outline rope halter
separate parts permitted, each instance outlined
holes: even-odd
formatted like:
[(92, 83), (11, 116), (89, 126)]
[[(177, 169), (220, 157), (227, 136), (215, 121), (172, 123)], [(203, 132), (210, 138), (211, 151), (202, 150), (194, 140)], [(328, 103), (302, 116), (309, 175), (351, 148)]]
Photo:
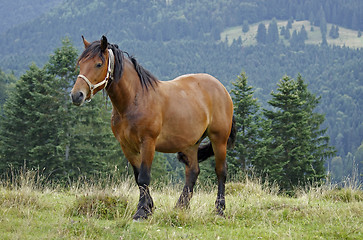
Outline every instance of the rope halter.
[(88, 102), (91, 101), (91, 100), (94, 95), (94, 90), (104, 84), (103, 90), (104, 89), (108, 86), (107, 85), (109, 80), (113, 78), (114, 65), (115, 59), (113, 52), (111, 49), (108, 49), (109, 56), (108, 59), (108, 67), (106, 76), (104, 80), (94, 85), (95, 84), (92, 84), (86, 76), (82, 75), (81, 74), (77, 76), (78, 79), (78, 77), (82, 79), (88, 84), (90, 91), (90, 97), (88, 101)]

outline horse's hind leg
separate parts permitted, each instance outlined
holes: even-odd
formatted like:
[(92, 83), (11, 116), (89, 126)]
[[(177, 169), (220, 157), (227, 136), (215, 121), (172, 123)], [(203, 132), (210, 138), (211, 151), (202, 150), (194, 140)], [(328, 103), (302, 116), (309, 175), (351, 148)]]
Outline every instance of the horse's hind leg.
[(225, 145), (221, 144), (217, 145), (213, 145), (213, 147), (215, 155), (215, 169), (218, 181), (218, 189), (217, 198), (215, 204), (217, 212), (219, 215), (223, 216), (224, 214), (223, 212), (225, 208), (225, 185), (227, 173), (226, 154), (226, 143)]
[(211, 140), (214, 153), (215, 157), (215, 171), (217, 176), (218, 182), (218, 189), (217, 198), (215, 203), (216, 209), (218, 214), (222, 216), (224, 215), (225, 203), (225, 185), (227, 173), (226, 153), (227, 149), (227, 142), (228, 136), (222, 136), (219, 134), (214, 134), (209, 136), (210, 140)]
[(178, 152), (178, 157), (179, 161), (185, 163), (185, 176), (186, 180), (185, 185), (178, 201), (176, 205), (176, 207), (181, 208), (188, 208), (189, 206), (190, 200), (192, 197), (193, 193), (193, 189), (198, 177), (200, 171), (198, 162), (197, 157), (198, 145), (196, 145), (191, 148), (179, 153)]

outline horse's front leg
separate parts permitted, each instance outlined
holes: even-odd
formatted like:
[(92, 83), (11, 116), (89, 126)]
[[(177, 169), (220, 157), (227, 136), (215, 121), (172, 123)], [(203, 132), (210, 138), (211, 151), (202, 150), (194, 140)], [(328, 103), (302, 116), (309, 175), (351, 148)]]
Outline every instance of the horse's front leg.
[(141, 163), (139, 167), (134, 167), (135, 177), (137, 183), (140, 191), (140, 195), (136, 213), (133, 217), (134, 220), (145, 219), (152, 214), (153, 209), (154, 205), (149, 189), (150, 179), (150, 174), (151, 166), (153, 159), (155, 151), (155, 142), (150, 139), (142, 142), (140, 151)]

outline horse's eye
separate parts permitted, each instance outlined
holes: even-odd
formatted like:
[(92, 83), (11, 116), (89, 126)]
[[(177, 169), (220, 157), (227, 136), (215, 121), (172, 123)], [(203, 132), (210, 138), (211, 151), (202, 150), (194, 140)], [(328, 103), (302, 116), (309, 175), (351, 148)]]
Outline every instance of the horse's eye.
[(103, 63), (97, 63), (96, 66), (97, 68), (101, 68), (102, 64)]

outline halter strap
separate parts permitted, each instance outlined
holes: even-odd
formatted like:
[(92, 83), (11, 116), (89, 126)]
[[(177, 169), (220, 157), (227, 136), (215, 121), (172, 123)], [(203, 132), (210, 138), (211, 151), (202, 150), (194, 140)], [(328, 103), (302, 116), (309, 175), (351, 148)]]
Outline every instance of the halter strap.
[(103, 89), (107, 87), (108, 81), (113, 78), (114, 65), (115, 59), (113, 52), (111, 49), (108, 49), (109, 54), (108, 61), (108, 67), (106, 76), (104, 80), (94, 85), (95, 84), (92, 84), (86, 76), (82, 75), (81, 74), (77, 76), (77, 78), (79, 77), (85, 81), (88, 85), (90, 90), (90, 97), (88, 101), (91, 101), (92, 97), (94, 96), (93, 91), (97, 88), (104, 84), (104, 85)]

